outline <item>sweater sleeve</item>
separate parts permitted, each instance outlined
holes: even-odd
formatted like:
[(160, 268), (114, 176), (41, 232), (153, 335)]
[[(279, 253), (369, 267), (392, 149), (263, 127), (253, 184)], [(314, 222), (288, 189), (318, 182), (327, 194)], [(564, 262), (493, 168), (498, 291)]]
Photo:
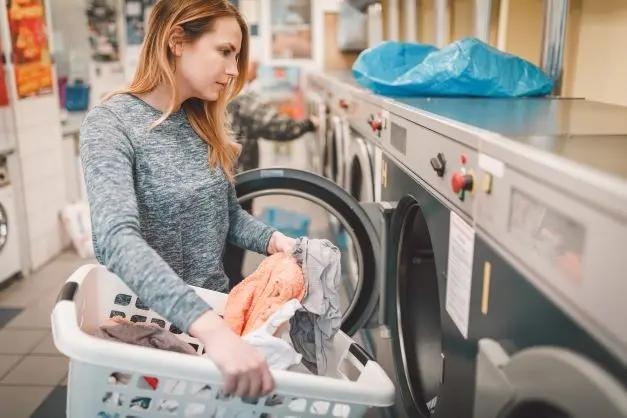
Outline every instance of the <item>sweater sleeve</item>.
[(237, 199), (234, 186), (231, 184), (229, 188), (229, 229), (227, 239), (229, 242), (241, 248), (247, 249), (262, 254), (267, 254), (267, 248), (271, 235), (277, 230), (260, 221), (244, 210), (241, 207)]
[(80, 151), (91, 214), (94, 247), (98, 261), (122, 279), (139, 297), (145, 304), (184, 331), (201, 315), (211, 307), (190, 288), (143, 238), (140, 231), (139, 217), (134, 185), (134, 150), (122, 122), (113, 112), (104, 107), (95, 107), (87, 116), (80, 130)]

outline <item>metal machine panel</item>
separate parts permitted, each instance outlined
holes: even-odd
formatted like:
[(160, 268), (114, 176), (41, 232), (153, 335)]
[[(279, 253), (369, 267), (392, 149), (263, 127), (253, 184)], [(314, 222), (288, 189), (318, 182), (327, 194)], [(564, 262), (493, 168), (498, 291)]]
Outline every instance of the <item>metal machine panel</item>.
[(379, 103), (373, 103), (365, 100), (358, 94), (353, 93), (350, 100), (352, 108), (348, 115), (348, 120), (352, 128), (359, 132), (363, 137), (377, 147), (381, 147), (382, 143), (389, 141), (390, 130), (389, 117), (389, 112), (385, 111)]
[[(392, 155), (419, 177), (431, 188), (456, 208), (464, 212), (469, 218), (473, 216), (473, 202), (475, 198), (476, 182), (477, 151), (464, 143), (458, 142), (423, 127), (396, 115), (392, 114), (390, 118), (390, 135), (383, 144), (384, 149)], [(472, 184), (463, 186), (461, 191), (454, 191), (452, 185), (454, 178), (468, 176), (464, 181), (471, 179)]]
[(398, 103), (426, 113), (494, 133), (509, 137), (521, 138), (537, 136), (582, 135), (605, 135), (624, 134), (627, 130), (626, 107), (579, 99), (549, 98), (467, 98), (439, 97), (441, 98), (398, 98)]
[[(480, 186), (477, 193), (476, 222), (479, 231), (488, 235), (513, 263), (530, 272), (528, 277), (566, 311), (587, 327), (589, 333), (598, 336), (619, 354), (627, 353), (627, 330), (624, 326), (625, 317), (623, 295), (627, 293), (627, 285), (623, 279), (624, 273), (627, 269), (627, 259), (622, 249), (627, 235), (627, 217), (602, 208), (603, 202), (592, 202), (580, 199), (570, 193), (568, 189), (557, 188), (546, 179), (535, 178), (536, 173), (527, 173), (492, 158), (492, 165), (486, 164), (479, 171)], [(484, 153), (481, 159), (491, 158)]]

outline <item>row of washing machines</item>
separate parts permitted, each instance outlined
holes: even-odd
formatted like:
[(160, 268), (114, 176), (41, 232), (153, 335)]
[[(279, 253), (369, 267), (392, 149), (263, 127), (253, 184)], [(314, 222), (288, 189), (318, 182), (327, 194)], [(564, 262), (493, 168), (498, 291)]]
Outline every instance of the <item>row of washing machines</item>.
[[(356, 293), (344, 319), (344, 329), (352, 333), (365, 329), (372, 344), (372, 353), (396, 384), (398, 402), (384, 414), (392, 417), (507, 418), (627, 417), (627, 310), (625, 306), (627, 258), (627, 108), (578, 99), (550, 98), (502, 99), (436, 98), (381, 98), (360, 88), (344, 74), (310, 73), (307, 78), (309, 110), (322, 121), (317, 138), (310, 143), (311, 171), (318, 175), (296, 174), (299, 193), (315, 195), (342, 221), (355, 248)], [(286, 179), (274, 183), (274, 187), (291, 187)]]

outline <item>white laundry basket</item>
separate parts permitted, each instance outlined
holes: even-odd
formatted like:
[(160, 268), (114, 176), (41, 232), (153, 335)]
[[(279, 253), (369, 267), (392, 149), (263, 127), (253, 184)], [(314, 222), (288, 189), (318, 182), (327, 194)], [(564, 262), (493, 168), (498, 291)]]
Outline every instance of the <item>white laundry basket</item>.
[[(225, 396), (221, 391), (222, 379), (218, 368), (206, 357), (171, 352), (101, 339), (92, 335), (103, 321), (116, 313), (134, 321), (154, 322), (166, 327), (171, 327), (162, 317), (146, 308), (121, 280), (101, 265), (86, 265), (75, 271), (65, 284), (52, 314), (52, 328), (55, 346), (70, 359), (68, 387), (67, 416), (73, 418), (206, 417), (361, 417), (369, 407), (385, 407), (394, 403), (394, 386), (383, 370), (349, 337), (340, 331), (334, 339), (333, 349), (329, 354), (327, 377), (292, 371), (272, 371), (277, 387), (272, 395), (258, 399), (249, 399)], [(210, 303), (217, 311), (221, 311), (226, 300), (225, 294), (194, 287), (198, 294)], [(202, 347), (196, 339), (182, 333), (179, 338), (198, 346), (198, 351), (202, 353)]]

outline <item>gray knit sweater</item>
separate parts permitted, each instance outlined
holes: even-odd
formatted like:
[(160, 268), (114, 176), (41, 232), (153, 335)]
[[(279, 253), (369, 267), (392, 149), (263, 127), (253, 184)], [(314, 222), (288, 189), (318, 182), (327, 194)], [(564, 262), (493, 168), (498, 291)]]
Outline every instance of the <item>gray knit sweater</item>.
[(98, 260), (121, 278), (139, 297), (144, 303), (183, 330), (209, 308), (187, 284), (224, 292), (228, 291), (228, 280), (223, 269), (222, 258), (226, 240), (240, 247), (265, 254), (273, 229), (258, 221), (240, 208), (233, 187), (221, 168), (213, 169), (208, 166), (208, 146), (194, 131), (182, 109), (171, 115), (161, 124), (151, 130), (150, 125), (161, 116), (161, 112), (132, 95), (120, 94), (90, 111), (81, 127), (80, 150), (91, 213), (94, 246)]

